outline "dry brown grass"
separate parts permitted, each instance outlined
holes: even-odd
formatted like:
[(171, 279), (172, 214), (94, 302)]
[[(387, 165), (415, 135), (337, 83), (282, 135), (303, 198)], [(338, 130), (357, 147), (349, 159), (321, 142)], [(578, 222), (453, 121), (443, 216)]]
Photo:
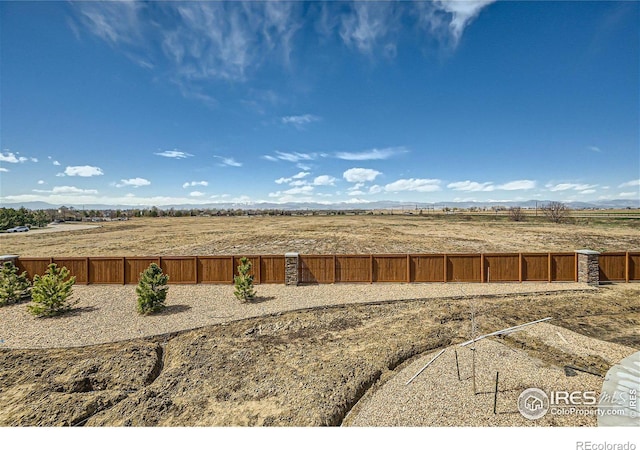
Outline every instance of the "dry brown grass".
[(602, 251), (637, 250), (640, 246), (640, 230), (635, 222), (603, 222), (595, 224), (553, 224), (529, 221), (518, 223), (510, 222), (504, 218), (487, 218), (475, 219), (451, 216), (386, 216), (221, 217), (157, 218), (138, 218), (125, 222), (105, 223), (101, 228), (37, 234), (22, 233), (0, 236), (1, 254), (11, 253), (26, 256), (119, 256), (164, 255), (253, 254), (282, 254), (289, 251), (296, 251), (304, 254), (478, 252), (531, 252), (570, 251), (586, 248)]

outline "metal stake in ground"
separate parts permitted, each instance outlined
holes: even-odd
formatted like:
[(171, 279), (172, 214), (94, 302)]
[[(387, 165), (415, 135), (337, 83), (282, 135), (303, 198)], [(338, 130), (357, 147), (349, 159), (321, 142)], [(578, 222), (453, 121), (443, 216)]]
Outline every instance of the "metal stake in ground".
[(459, 366), (458, 356), (457, 351), (457, 349), (454, 349), (455, 355), (456, 364), (457, 372), (457, 376), (459, 381), (461, 381)]
[(495, 390), (494, 393), (494, 404), (493, 411), (494, 415), (497, 414), (497, 404), (498, 388), (499, 376), (499, 372), (496, 372)]

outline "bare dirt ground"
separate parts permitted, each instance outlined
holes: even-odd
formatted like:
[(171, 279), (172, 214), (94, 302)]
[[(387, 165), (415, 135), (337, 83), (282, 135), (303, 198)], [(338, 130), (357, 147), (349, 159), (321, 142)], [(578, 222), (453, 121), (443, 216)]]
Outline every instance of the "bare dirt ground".
[(585, 248), (600, 251), (627, 251), (640, 249), (640, 220), (601, 220), (596, 223), (551, 224), (544, 222), (511, 222), (504, 218), (467, 218), (436, 216), (383, 216), (216, 217), (162, 218), (137, 218), (124, 222), (103, 223), (100, 228), (41, 234), (19, 233), (4, 236), (0, 241), (1, 254), (16, 254), (24, 256), (124, 256), (169, 255), (278, 254), (294, 251), (304, 254), (481, 252), (529, 252), (572, 251)]
[[(0, 350), (0, 426), (86, 425), (91, 426), (306, 426), (339, 425), (369, 388), (383, 386), (416, 358), (465, 340), (470, 336), (470, 310), (474, 306), (480, 334), (553, 315), (556, 330), (572, 330), (599, 343), (597, 353), (570, 351), (541, 337), (514, 334), (500, 342), (522, 353), (537, 365), (560, 368), (568, 364), (585, 368), (602, 375), (623, 356), (640, 349), (638, 284), (608, 286), (595, 291), (518, 295), (503, 297), (411, 300), (318, 308), (304, 311), (279, 313), (166, 335), (102, 345), (68, 349)], [(524, 365), (524, 373), (512, 372), (510, 376), (523, 382), (544, 384), (545, 371), (537, 372)], [(559, 426), (595, 425), (595, 419), (567, 415), (546, 425)], [(475, 425), (522, 425), (520, 415), (504, 414), (499, 424), (488, 420)], [(457, 421), (437, 421), (430, 425), (465, 426), (466, 409)], [(578, 390), (585, 386), (580, 377), (569, 379), (565, 385)], [(454, 405), (441, 403), (430, 406), (450, 410)], [(514, 405), (502, 403), (512, 413)]]

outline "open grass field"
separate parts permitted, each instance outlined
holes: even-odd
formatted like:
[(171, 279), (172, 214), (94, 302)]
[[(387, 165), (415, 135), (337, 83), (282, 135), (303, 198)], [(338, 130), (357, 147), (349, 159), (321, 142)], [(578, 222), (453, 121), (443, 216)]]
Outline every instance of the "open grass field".
[(248, 216), (230, 217), (136, 218), (123, 222), (107, 222), (96, 228), (50, 233), (20, 233), (0, 235), (0, 253), (27, 256), (111, 256), (269, 254), (282, 254), (293, 251), (305, 254), (392, 253), (485, 252), (569, 252), (584, 248), (600, 251), (628, 251), (640, 249), (640, 219), (574, 219), (572, 223), (554, 224), (543, 221), (510, 222), (507, 217), (469, 216), (451, 216), (363, 215), (359, 216)]

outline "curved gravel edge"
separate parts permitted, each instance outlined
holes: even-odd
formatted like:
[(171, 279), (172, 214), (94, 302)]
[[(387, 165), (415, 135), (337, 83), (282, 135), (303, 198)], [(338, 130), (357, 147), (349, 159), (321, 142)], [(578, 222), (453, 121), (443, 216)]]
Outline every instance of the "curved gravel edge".
[(24, 303), (0, 308), (0, 348), (58, 348), (84, 346), (166, 334), (217, 324), (289, 311), (330, 306), (434, 298), (451, 298), (565, 291), (591, 291), (596, 289), (580, 283), (492, 283), (488, 284), (431, 283), (427, 284), (344, 284), (304, 286), (256, 285), (258, 297), (254, 303), (240, 304), (233, 295), (233, 285), (170, 285), (165, 312), (144, 317), (136, 313), (135, 285), (119, 286), (94, 285), (74, 287), (74, 298), (79, 301), (74, 310), (62, 316), (51, 318), (35, 318), (28, 313)]

